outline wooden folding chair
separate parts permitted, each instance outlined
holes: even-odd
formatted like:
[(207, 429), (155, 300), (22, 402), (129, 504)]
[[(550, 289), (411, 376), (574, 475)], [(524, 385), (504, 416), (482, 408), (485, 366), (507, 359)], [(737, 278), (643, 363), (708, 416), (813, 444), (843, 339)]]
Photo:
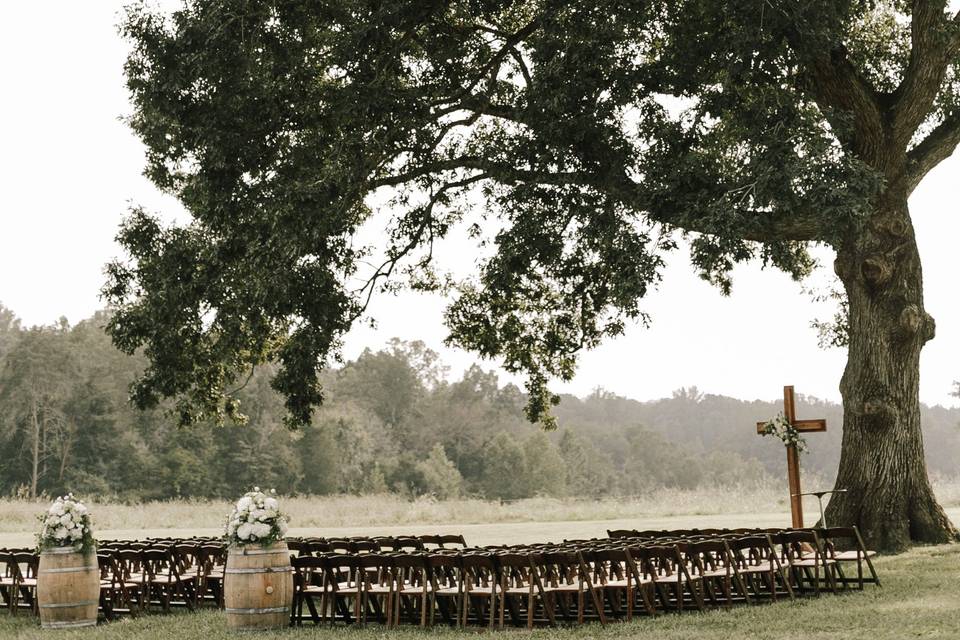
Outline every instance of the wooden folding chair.
[[(332, 553), (322, 557), (325, 582), (324, 591), (329, 599), (330, 619), (331, 625), (336, 622), (338, 613), (345, 623), (352, 623), (361, 617), (361, 604), (365, 570), (362, 566), (360, 556), (337, 553)], [(352, 617), (350, 612), (351, 604), (353, 609)]]
[(821, 583), (824, 579), (833, 593), (837, 593), (836, 578), (837, 561), (824, 556), (823, 549), (815, 531), (811, 530), (795, 529), (771, 535), (771, 541), (779, 545), (781, 550), (781, 563), (789, 570), (794, 583), (801, 595), (805, 595), (808, 587), (812, 587), (815, 595), (819, 597), (821, 590)]
[(427, 564), (431, 586), (429, 590), (430, 597), (428, 625), (433, 626), (435, 619), (435, 613), (439, 612), (442, 619), (449, 625), (460, 627), (462, 622), (460, 614), (463, 597), (463, 574), (459, 556), (452, 553), (435, 552), (427, 555)]
[(751, 594), (746, 601), (751, 602), (752, 598), (776, 601), (778, 594), (778, 585), (791, 599), (795, 597), (789, 574), (781, 563), (780, 558), (768, 535), (747, 535), (730, 538), (725, 541), (729, 550), (729, 557)]
[(693, 577), (689, 573), (683, 554), (685, 548), (685, 543), (678, 543), (671, 545), (659, 545), (646, 547), (647, 556), (652, 573), (654, 584), (663, 606), (664, 610), (674, 610), (680, 613), (683, 609), (686, 596), (689, 595), (691, 603), (701, 611), (705, 608), (702, 596), (702, 580), (701, 576)]
[(494, 561), (490, 555), (468, 553), (461, 557), (463, 576), (463, 588), (462, 625), (466, 626), (469, 622), (470, 611), (474, 611), (475, 619), (478, 624), (483, 624), (484, 619), (488, 618), (487, 625), (491, 630), (494, 626), (498, 600), (501, 594), (499, 582)]
[(494, 558), (498, 571), (501, 597), (499, 610), (498, 625), (502, 630), (505, 622), (505, 612), (509, 608), (511, 621), (514, 626), (524, 626), (524, 618), (526, 628), (532, 629), (536, 612), (542, 606), (546, 617), (546, 606), (543, 600), (541, 591), (537, 589), (536, 581), (529, 553), (514, 553), (495, 554)]
[(687, 558), (690, 563), (689, 569), (692, 576), (698, 576), (702, 579), (705, 594), (715, 606), (721, 604), (721, 593), (723, 606), (729, 607), (733, 604), (735, 587), (739, 598), (749, 601), (749, 593), (736, 563), (732, 561), (729, 549), (723, 539), (714, 538), (689, 543), (687, 550)]
[(422, 627), (426, 627), (428, 619), (428, 607), (431, 601), (429, 597), (431, 585), (426, 555), (418, 553), (393, 554), (394, 578), (396, 593), (396, 607), (394, 624), (399, 625), (404, 612), (411, 623), (418, 623)]
[(360, 625), (364, 625), (368, 618), (368, 613), (372, 612), (377, 621), (381, 622), (389, 628), (392, 624), (395, 584), (394, 579), (395, 563), (393, 557), (374, 553), (369, 553), (360, 556), (360, 574), (363, 579), (363, 588), (361, 594), (361, 615), (358, 621)]
[[(315, 625), (321, 623), (326, 612), (326, 591), (327, 583), (325, 575), (326, 558), (307, 555), (299, 555), (291, 558), (291, 564), (294, 570), (294, 594), (292, 610), (293, 623), (298, 626), (302, 625), (303, 617), (303, 606), (306, 604), (312, 620)], [(315, 596), (320, 598), (320, 609), (314, 600)]]
[[(856, 563), (857, 573), (856, 583), (862, 591), (866, 582), (881, 586), (880, 581), (871, 560), (877, 553), (867, 549), (857, 527), (835, 527), (816, 530), (823, 544), (825, 557), (837, 562), (838, 578), (846, 588), (853, 580), (846, 577), (842, 570), (843, 563)], [(842, 550), (837, 550), (837, 540), (843, 541), (841, 545), (849, 548)], [(870, 577), (864, 578), (864, 564), (869, 571)]]

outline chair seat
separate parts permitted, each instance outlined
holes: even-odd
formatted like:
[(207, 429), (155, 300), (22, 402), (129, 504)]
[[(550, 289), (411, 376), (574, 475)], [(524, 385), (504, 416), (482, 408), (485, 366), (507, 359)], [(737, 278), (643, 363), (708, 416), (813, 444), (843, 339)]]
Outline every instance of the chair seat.
[(37, 579), (32, 577), (27, 578), (23, 578), (19, 583), (21, 587), (36, 587), (37, 583)]
[(461, 591), (460, 587), (443, 587), (435, 590), (435, 594), (441, 596), (445, 596), (460, 595)]
[(370, 586), (366, 589), (367, 593), (374, 594), (387, 594), (392, 592), (392, 587), (385, 585), (380, 585), (376, 584)]
[(505, 591), (509, 595), (528, 595), (532, 593), (536, 593), (535, 591), (531, 591), (530, 587), (510, 587)]
[(796, 560), (790, 561), (790, 565), (794, 567), (811, 567), (837, 564), (834, 559), (827, 558), (820, 561), (814, 558), (806, 559)]
[(490, 595), (494, 589), (499, 594), (501, 590), (498, 584), (493, 587), (487, 586), (476, 586), (470, 587), (467, 593), (475, 595)]
[(425, 592), (429, 592), (433, 590), (428, 584), (426, 588), (419, 586), (405, 586), (399, 589), (398, 592), (403, 595), (419, 595)]
[(758, 573), (769, 573), (778, 569), (772, 560), (765, 563), (756, 565), (749, 565), (738, 569), (739, 573), (743, 574)]
[(872, 557), (876, 556), (876, 551), (872, 550), (866, 550), (865, 552), (861, 552), (854, 550), (848, 550), (850, 551), (835, 552), (834, 559), (838, 561), (856, 561), (865, 557)]
[(616, 589), (621, 589), (626, 588), (634, 584), (632, 580), (628, 583), (627, 579), (621, 579), (617, 580), (610, 580), (603, 584), (598, 586), (605, 588)]
[(732, 576), (732, 572), (724, 568), (717, 568), (719, 569), (708, 570), (701, 573), (701, 576), (705, 578), (724, 578)]
[(323, 587), (315, 585), (309, 585), (301, 588), (300, 591), (301, 593), (312, 594), (321, 594), (325, 593), (325, 589)]

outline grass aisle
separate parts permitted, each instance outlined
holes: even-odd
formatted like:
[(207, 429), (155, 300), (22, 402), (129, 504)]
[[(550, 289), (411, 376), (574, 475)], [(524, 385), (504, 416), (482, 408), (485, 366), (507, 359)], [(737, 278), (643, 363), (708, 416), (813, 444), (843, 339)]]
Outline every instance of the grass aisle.
[[(605, 627), (593, 624), (577, 628), (539, 629), (528, 635), (540, 639), (574, 640), (584, 638), (681, 640), (727, 640), (731, 638), (747, 638), (761, 640), (844, 640), (858, 638), (874, 640), (901, 640), (907, 638), (960, 639), (960, 590), (955, 588), (960, 578), (960, 545), (916, 548), (900, 556), (879, 558), (876, 564), (885, 587), (879, 589), (868, 586), (865, 592), (779, 603), (772, 605), (743, 606), (700, 614), (666, 615), (653, 619), (641, 619), (629, 624), (612, 624)], [(41, 632), (35, 617), (0, 615), (0, 638), (23, 640), (75, 639), (80, 640), (215, 640), (242, 637), (225, 631), (222, 614), (213, 610), (195, 614), (151, 615), (136, 619), (127, 619), (88, 630)], [(371, 625), (366, 629), (314, 627), (308, 623), (304, 628), (243, 635), (252, 638), (379, 640), (383, 638), (428, 638), (440, 640), (474, 637), (474, 633), (440, 628), (427, 631), (406, 627), (387, 633), (380, 625)]]

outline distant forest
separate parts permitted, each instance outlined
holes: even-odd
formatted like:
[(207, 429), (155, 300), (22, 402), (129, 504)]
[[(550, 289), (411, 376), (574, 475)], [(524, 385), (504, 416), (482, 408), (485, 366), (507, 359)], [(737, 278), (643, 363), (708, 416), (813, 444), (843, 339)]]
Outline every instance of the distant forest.
[[(247, 425), (177, 427), (165, 407), (141, 413), (127, 404), (128, 386), (147, 360), (118, 353), (103, 331), (105, 312), (72, 326), (67, 323), (22, 329), (13, 312), (0, 306), (0, 495), (52, 495), (68, 491), (129, 500), (235, 496), (253, 484), (275, 488), (283, 494), (314, 494), (390, 492), (446, 498), (463, 495), (512, 500), (537, 495), (560, 496), (638, 495), (661, 486), (687, 488), (769, 482), (784, 475), (784, 450), (778, 441), (756, 435), (754, 423), (774, 417), (781, 409), (779, 402), (744, 401), (681, 388), (669, 398), (642, 403), (599, 390), (584, 398), (565, 395), (556, 410), (560, 428), (548, 434), (523, 419), (524, 393), (513, 384), (501, 384), (495, 374), (474, 365), (453, 381), (437, 355), (420, 342), (397, 341), (324, 372), (326, 401), (309, 426), (293, 433), (282, 424), (283, 402), (269, 387), (270, 367), (257, 369), (237, 394), (249, 419)], [(843, 411), (837, 404), (799, 397), (798, 415), (828, 419), (828, 433), (810, 435), (802, 469), (830, 482), (838, 464)], [(923, 415), (925, 441), (931, 473), (954, 476), (960, 456), (960, 410), (928, 406)]]

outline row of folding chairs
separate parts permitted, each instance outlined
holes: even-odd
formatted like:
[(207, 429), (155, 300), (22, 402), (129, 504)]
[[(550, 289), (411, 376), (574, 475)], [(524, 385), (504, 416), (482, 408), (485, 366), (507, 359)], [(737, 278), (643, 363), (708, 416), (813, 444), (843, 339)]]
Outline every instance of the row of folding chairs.
[(24, 609), (36, 613), (37, 609), (36, 596), (36, 579), (39, 557), (33, 549), (19, 548), (2, 548), (0, 552), (0, 604), (12, 614)]
[(427, 626), (439, 622), (450, 625), (519, 626), (633, 619), (634, 615), (650, 615), (742, 603), (755, 603), (820, 594), (824, 586), (837, 593), (838, 585), (848, 588), (851, 582), (844, 577), (837, 560), (827, 557), (815, 530), (765, 531), (752, 530), (738, 533), (694, 534), (687, 530), (682, 535), (568, 541), (558, 544), (521, 545), (414, 553), (377, 553), (300, 555), (291, 559), (295, 573), (294, 623), (367, 623), (373, 620), (392, 627), (405, 622)]
[[(862, 590), (864, 583), (881, 584), (872, 562), (877, 553), (867, 548), (857, 526), (847, 527), (785, 529), (776, 528), (760, 529), (696, 529), (674, 530), (608, 530), (608, 536), (612, 539), (677, 539), (681, 540), (706, 536), (713, 536), (722, 538), (749, 535), (769, 535), (781, 545), (781, 559), (786, 559), (786, 544), (782, 539), (783, 534), (802, 533), (809, 539), (800, 544), (802, 561), (819, 561), (830, 575), (844, 587), (854, 583)], [(856, 576), (847, 576), (843, 566), (855, 565)]]
[(286, 542), (291, 551), (300, 555), (314, 555), (326, 553), (350, 554), (380, 552), (384, 553), (399, 552), (412, 552), (447, 549), (463, 549), (467, 546), (463, 535), (444, 534), (442, 535), (392, 536), (329, 538), (306, 537), (302, 538), (290, 537), (286, 538)]

